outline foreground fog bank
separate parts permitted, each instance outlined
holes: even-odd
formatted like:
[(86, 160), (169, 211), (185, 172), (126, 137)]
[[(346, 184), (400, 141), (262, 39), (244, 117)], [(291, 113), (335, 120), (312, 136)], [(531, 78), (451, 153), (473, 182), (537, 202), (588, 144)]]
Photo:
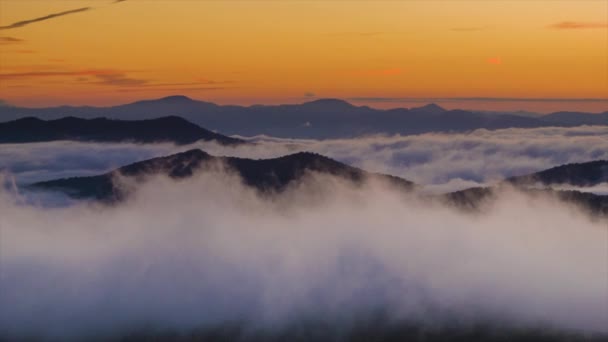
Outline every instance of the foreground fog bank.
[(488, 322), (506, 329), (521, 327), (548, 327), (556, 330), (608, 334), (608, 294), (606, 221), (595, 221), (549, 198), (533, 200), (518, 192), (506, 190), (484, 214), (468, 215), (392, 191), (382, 184), (367, 184), (358, 189), (337, 180), (313, 175), (279, 196), (262, 198), (226, 173), (204, 173), (179, 182), (157, 177), (138, 187), (131, 200), (114, 207), (80, 204), (50, 210), (21, 203), (19, 197), (5, 190), (0, 197), (0, 335), (7, 337), (39, 336), (60, 339), (115, 335), (146, 328), (182, 331), (244, 321), (251, 329), (275, 330), (313, 318), (329, 324), (356, 325), (356, 318), (384, 311), (388, 321), (409, 321), (430, 328)]
[(22, 184), (71, 176), (85, 176), (99, 174), (133, 162), (198, 148), (216, 156), (234, 156), (248, 158), (271, 158), (302, 151), (314, 152), (369, 171), (396, 175), (429, 187), (431, 192), (448, 192), (490, 183), (507, 177), (535, 172), (566, 163), (583, 162), (608, 158), (608, 127), (589, 126), (573, 128), (506, 129), (493, 131), (479, 130), (466, 134), (426, 134), (410, 136), (379, 136), (351, 139), (329, 140), (301, 140), (260, 137), (249, 138), (253, 144), (226, 146), (210, 143), (198, 143), (186, 146), (177, 146), (170, 144), (106, 144), (67, 142), (20, 144), (3, 144), (0, 150), (0, 169), (8, 169)]

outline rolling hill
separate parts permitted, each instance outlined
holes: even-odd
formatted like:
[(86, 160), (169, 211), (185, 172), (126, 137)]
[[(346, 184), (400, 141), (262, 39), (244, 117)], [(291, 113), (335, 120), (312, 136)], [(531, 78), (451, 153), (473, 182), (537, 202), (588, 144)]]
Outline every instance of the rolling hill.
[(211, 156), (198, 148), (165, 157), (155, 158), (131, 164), (102, 175), (87, 177), (75, 177), (48, 181), (32, 184), (29, 188), (44, 190), (55, 190), (63, 192), (74, 198), (89, 198), (107, 201), (112, 201), (122, 199), (126, 194), (112, 182), (113, 177), (117, 174), (138, 179), (154, 174), (163, 174), (175, 179), (185, 178), (189, 177), (206, 166), (213, 166), (221, 163), (236, 172), (243, 180), (245, 184), (264, 192), (282, 191), (292, 182), (297, 181), (309, 171), (335, 176), (354, 183), (361, 183), (364, 179), (372, 177), (385, 180), (397, 187), (406, 190), (410, 190), (415, 186), (412, 182), (396, 177), (385, 175), (369, 173), (314, 153), (302, 152), (273, 159), (257, 160), (241, 158)]
[(246, 143), (242, 140), (229, 137), (213, 132), (198, 126), (180, 117), (173, 116), (154, 119), (134, 121), (118, 120), (104, 118), (88, 119), (69, 117), (47, 121), (32, 117), (25, 118), (0, 124), (0, 143), (10, 143), (43, 142), (59, 140), (67, 140), (97, 142), (135, 142), (139, 143), (172, 142), (178, 144), (189, 144), (200, 140), (207, 141), (214, 141), (224, 145), (230, 145)]

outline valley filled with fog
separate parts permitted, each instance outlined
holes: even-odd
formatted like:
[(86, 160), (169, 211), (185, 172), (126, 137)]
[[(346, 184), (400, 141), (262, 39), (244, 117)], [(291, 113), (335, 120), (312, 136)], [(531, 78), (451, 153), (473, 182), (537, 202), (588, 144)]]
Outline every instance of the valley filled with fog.
[(190, 1), (88, 0), (36, 1), (0, 0), (0, 342), (608, 342), (608, 1)]
[(44, 143), (4, 144), (0, 152), (0, 163), (20, 184), (66, 177), (96, 175), (134, 162), (197, 148), (217, 156), (231, 156), (255, 159), (268, 159), (303, 151), (314, 152), (369, 171), (389, 174), (404, 178), (426, 187), (433, 192), (447, 192), (483, 185), (489, 185), (508, 177), (528, 174), (564, 164), (608, 159), (608, 126), (583, 126), (574, 128), (552, 128), (488, 130), (478, 130), (468, 133), (433, 133), (405, 136), (375, 136), (347, 139), (319, 140), (284, 139), (261, 136), (244, 138), (253, 143), (233, 146), (220, 145), (214, 142), (199, 142), (187, 145), (175, 145), (171, 143), (145, 144), (113, 143), (89, 143), (69, 141), (60, 141)]
[[(360, 328), (357, 323), (382, 318), (383, 327), (415, 326), (425, 333), (452, 334), (449, 329), (489, 329), (490, 335), (524, 331), (600, 339), (608, 333), (607, 222), (545, 193), (537, 197), (508, 186), (497, 190), (496, 199), (474, 212), (463, 211), (443, 201), (424, 196), (495, 183), (511, 176), (527, 174), (563, 164), (608, 158), (608, 128), (587, 126), (579, 128), (510, 129), (494, 131), (479, 130), (466, 134), (428, 134), (409, 136), (380, 136), (335, 140), (297, 140), (259, 136), (245, 139), (251, 143), (231, 147), (205, 141), (191, 145), (63, 142), (5, 144), (0, 151), (0, 165), (5, 165), (0, 196), (0, 303), (0, 334), (8, 338), (41, 337), (53, 339), (114, 338), (133, 331), (184, 332), (234, 326), (240, 338), (278, 336), (308, 323), (331, 326), (325, 337), (344, 337)], [(97, 175), (137, 161), (181, 152), (197, 147), (213, 155), (266, 159), (309, 150), (368, 171), (391, 174), (416, 182), (418, 191), (402, 192), (386, 181), (369, 180), (357, 185), (335, 176), (310, 171), (283, 191), (263, 194), (246, 185), (230, 167), (203, 168), (184, 180), (155, 174), (138, 180), (117, 176), (115, 183), (131, 190), (129, 198), (113, 204), (67, 198), (64, 193), (27, 190), (29, 183), (65, 177)], [(603, 183), (588, 187), (561, 185), (555, 190), (574, 189), (602, 194), (607, 186)]]

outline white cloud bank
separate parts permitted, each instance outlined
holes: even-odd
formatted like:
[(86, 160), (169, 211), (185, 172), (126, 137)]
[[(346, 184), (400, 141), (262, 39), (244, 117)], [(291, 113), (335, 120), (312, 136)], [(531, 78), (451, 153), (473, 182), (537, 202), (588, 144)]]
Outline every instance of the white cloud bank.
[(206, 173), (178, 182), (158, 177), (141, 186), (132, 199), (115, 208), (83, 204), (51, 209), (19, 204), (9, 192), (0, 193), (0, 333), (13, 337), (35, 334), (63, 339), (123, 332), (144, 327), (184, 329), (242, 320), (255, 327), (276, 328), (292, 320), (313, 317), (330, 322), (346, 321), (381, 307), (389, 311), (391, 319), (406, 319), (432, 326), (455, 322), (492, 321), (502, 327), (547, 325), (555, 328), (608, 333), (608, 293), (606, 225), (550, 199), (534, 200), (516, 192), (504, 192), (484, 215), (466, 215), (437, 204), (422, 203), (386, 188), (381, 184), (369, 184), (359, 191), (330, 178), (313, 177), (276, 199), (262, 199), (227, 174)]
[(432, 185), (430, 191), (446, 191), (463, 189), (470, 186), (491, 183), (509, 176), (526, 174), (566, 163), (583, 162), (600, 159), (608, 159), (608, 127), (587, 127), (569, 128), (509, 129), (492, 131), (479, 130), (466, 134), (429, 134), (387, 137), (380, 136), (352, 139), (328, 140), (297, 140), (262, 137), (250, 138), (257, 144), (230, 147), (209, 143), (201, 143), (185, 146), (175, 146), (171, 144), (94, 144), (70, 142), (59, 142), (35, 144), (4, 144), (0, 150), (0, 167), (8, 168), (23, 183), (75, 175), (89, 175), (107, 171), (132, 162), (182, 151), (192, 148), (200, 148), (212, 154), (254, 158), (269, 158), (302, 151), (312, 151), (367, 170), (400, 176), (420, 184)]

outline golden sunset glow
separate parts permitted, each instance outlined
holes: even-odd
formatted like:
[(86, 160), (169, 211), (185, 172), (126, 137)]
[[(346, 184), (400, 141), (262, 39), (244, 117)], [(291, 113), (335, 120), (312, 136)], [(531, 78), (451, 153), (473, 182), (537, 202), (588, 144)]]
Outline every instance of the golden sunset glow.
[[(377, 107), (394, 107), (434, 99), (453, 107), (500, 109), (524, 109), (546, 111), (566, 109), (595, 111), (606, 110), (608, 91), (608, 3), (604, 1), (214, 1), (35, 1), (1, 0), (0, 8), (0, 98), (11, 104), (29, 106), (72, 104), (108, 105), (175, 94), (226, 104), (281, 103), (302, 102), (312, 98), (333, 97)], [(78, 9), (84, 10), (12, 28), (15, 23)]]

